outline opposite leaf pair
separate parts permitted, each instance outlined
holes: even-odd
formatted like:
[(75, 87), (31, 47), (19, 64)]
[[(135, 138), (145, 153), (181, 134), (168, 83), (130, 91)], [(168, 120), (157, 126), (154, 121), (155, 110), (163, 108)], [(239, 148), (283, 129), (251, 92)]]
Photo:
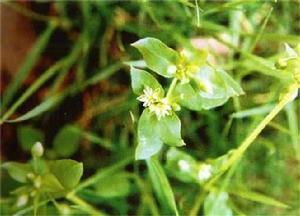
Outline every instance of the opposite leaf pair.
[(143, 112), (138, 124), (138, 146), (136, 152), (136, 159), (146, 159), (159, 152), (162, 147), (163, 143), (173, 146), (180, 146), (185, 145), (181, 137), (181, 123), (174, 111), (180, 110), (180, 105), (192, 110), (196, 110), (209, 109), (224, 104), (230, 97), (239, 95), (244, 93), (241, 88), (227, 73), (220, 69), (215, 69), (206, 62), (207, 52), (191, 51), (184, 50), (179, 53), (167, 46), (159, 40), (152, 38), (146, 38), (138, 41), (133, 44), (142, 54), (147, 67), (165, 78), (172, 78), (172, 82), (166, 95), (163, 88), (155, 78), (149, 72), (131, 67), (131, 75), (133, 92), (139, 96), (137, 99), (141, 101), (146, 108)]
[(10, 176), (16, 181), (23, 184), (13, 192), (18, 198), (16, 203), (16, 207), (19, 208), (24, 206), (30, 202), (39, 201), (51, 198), (52, 199), (59, 198), (64, 196), (76, 186), (79, 182), (83, 172), (83, 164), (73, 160), (67, 159), (48, 161), (41, 159), (44, 150), (41, 144), (37, 142), (32, 148), (32, 152), (33, 160), (28, 163), (8, 162), (4, 163), (2, 167), (7, 170)]

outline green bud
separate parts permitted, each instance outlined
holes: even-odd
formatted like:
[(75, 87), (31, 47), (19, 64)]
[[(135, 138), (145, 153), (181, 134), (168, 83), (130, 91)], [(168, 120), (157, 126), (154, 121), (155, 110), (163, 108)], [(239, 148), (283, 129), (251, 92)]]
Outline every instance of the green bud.
[(38, 189), (39, 188), (41, 187), (42, 181), (41, 176), (38, 176), (35, 180), (34, 178), (33, 184), (34, 182), (34, 187)]
[(32, 156), (37, 157), (41, 157), (43, 155), (44, 151), (44, 149), (41, 143), (40, 142), (36, 142), (31, 149)]
[(279, 69), (285, 69), (287, 66), (287, 62), (286, 58), (281, 58), (277, 60), (275, 64), (275, 67)]
[(30, 180), (33, 180), (35, 177), (34, 173), (31, 173), (31, 172), (27, 174), (27, 178)]
[(16, 206), (19, 207), (17, 208), (24, 206), (28, 203), (28, 195), (27, 194), (23, 194), (21, 195), (17, 198)]

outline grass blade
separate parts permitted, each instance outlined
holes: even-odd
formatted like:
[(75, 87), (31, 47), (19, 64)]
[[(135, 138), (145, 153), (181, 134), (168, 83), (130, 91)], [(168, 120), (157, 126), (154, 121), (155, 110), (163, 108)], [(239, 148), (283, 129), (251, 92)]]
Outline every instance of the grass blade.
[(228, 191), (231, 194), (239, 196), (246, 199), (264, 204), (278, 207), (283, 208), (288, 208), (289, 206), (271, 197), (255, 192), (251, 191), (238, 190), (230, 191), (232, 190)]
[(169, 215), (178, 215), (178, 212), (173, 192), (170, 185), (166, 175), (158, 160), (157, 159), (153, 157), (147, 160), (146, 160), (153, 186), (157, 196), (160, 201), (161, 207), (167, 212), (163, 212)]
[(15, 119), (11, 120), (7, 120), (4, 122), (10, 123), (14, 123), (28, 120), (37, 116), (43, 113), (48, 110), (54, 106), (62, 99), (61, 95), (54, 95), (37, 106), (23, 115)]
[(17, 73), (12, 81), (9, 85), (4, 93), (3, 98), (2, 110), (9, 104), (14, 95), (17, 91), (21, 84), (30, 72), (31, 71), (33, 67), (39, 59), (47, 44), (56, 26), (51, 23), (52, 24), (49, 24), (47, 28), (41, 35), (30, 51), (30, 52), (27, 56), (23, 64)]

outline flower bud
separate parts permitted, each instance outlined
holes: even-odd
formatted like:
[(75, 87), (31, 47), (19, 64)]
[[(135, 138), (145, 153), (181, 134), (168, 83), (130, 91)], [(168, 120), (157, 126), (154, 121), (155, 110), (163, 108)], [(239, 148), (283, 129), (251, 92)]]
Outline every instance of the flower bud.
[(41, 143), (40, 142), (36, 142), (31, 149), (31, 152), (34, 157), (41, 157), (43, 155), (44, 151), (44, 149)]
[(37, 188), (37, 189), (41, 187), (42, 181), (41, 176), (39, 176), (35, 179), (34, 179), (33, 183), (35, 188)]
[(35, 177), (34, 173), (31, 172), (27, 174), (27, 178), (30, 180), (33, 180)]
[(167, 72), (168, 74), (172, 75), (176, 73), (177, 69), (178, 68), (174, 65), (170, 65), (169, 67), (168, 65)]
[(287, 66), (287, 60), (285, 58), (282, 58), (278, 59), (275, 63), (275, 67), (279, 69), (285, 69)]
[(21, 195), (17, 198), (16, 206), (19, 207), (17, 208), (24, 206), (28, 203), (28, 195), (27, 194), (23, 194)]

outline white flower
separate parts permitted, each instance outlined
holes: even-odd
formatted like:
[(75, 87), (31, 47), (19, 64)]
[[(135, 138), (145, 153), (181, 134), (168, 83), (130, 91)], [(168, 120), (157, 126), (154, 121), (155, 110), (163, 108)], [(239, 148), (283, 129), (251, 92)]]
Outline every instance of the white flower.
[(170, 115), (172, 108), (170, 104), (169, 103), (167, 98), (162, 98), (157, 102), (150, 105), (149, 108), (151, 112), (155, 113), (159, 121), (162, 117), (164, 117)]
[(172, 108), (167, 98), (160, 98), (159, 91), (161, 90), (157, 89), (153, 90), (153, 89), (147, 86), (146, 86), (144, 90), (143, 89), (143, 94), (136, 99), (142, 102), (144, 107), (149, 107), (150, 112), (154, 113), (157, 117), (159, 121), (162, 117), (169, 115), (170, 115)]
[(200, 181), (204, 181), (209, 179), (212, 175), (212, 166), (207, 164), (205, 164), (201, 166), (198, 172), (198, 178)]
[(178, 163), (179, 168), (183, 171), (189, 171), (190, 170), (190, 166), (186, 160), (179, 160)]
[(142, 102), (143, 102), (143, 106), (146, 107), (147, 107), (154, 103), (158, 101), (159, 97), (159, 89), (154, 90), (151, 88), (147, 86), (146, 86), (143, 91), (143, 94), (136, 99)]

